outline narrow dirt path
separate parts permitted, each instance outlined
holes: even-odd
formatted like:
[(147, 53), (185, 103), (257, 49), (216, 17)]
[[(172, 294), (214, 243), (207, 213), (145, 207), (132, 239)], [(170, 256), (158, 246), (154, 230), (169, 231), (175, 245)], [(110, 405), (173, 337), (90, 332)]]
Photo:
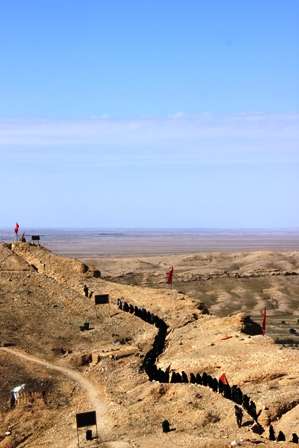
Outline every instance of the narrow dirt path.
[(1, 347), (0, 351), (4, 351), (25, 360), (33, 363), (38, 364), (48, 369), (54, 370), (66, 376), (79, 385), (81, 389), (85, 392), (89, 402), (91, 408), (96, 411), (97, 415), (98, 424), (98, 428), (101, 435), (104, 439), (108, 436), (107, 431), (104, 432), (105, 427), (103, 418), (106, 411), (106, 405), (99, 395), (99, 391), (93, 383), (87, 379), (80, 373), (70, 368), (65, 367), (57, 365), (48, 361), (26, 353), (20, 351), (16, 349), (5, 347)]
[(86, 393), (89, 402), (92, 407), (97, 413), (98, 417), (103, 415), (106, 409), (105, 403), (100, 399), (98, 395), (98, 391), (94, 385), (81, 374), (73, 369), (57, 365), (45, 360), (23, 352), (21, 352), (18, 350), (5, 347), (0, 348), (0, 350), (5, 351), (18, 357), (23, 359), (43, 366), (49, 369), (57, 371), (61, 373), (71, 379), (79, 385)]

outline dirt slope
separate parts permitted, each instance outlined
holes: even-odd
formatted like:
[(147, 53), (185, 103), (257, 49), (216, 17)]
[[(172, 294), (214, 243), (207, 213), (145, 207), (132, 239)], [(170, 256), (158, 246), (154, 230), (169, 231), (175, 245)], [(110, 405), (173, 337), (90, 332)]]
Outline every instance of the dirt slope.
[[(248, 440), (241, 446), (255, 446), (254, 441), (260, 441), (263, 446), (277, 446), (266, 440), (267, 426), (272, 421), (276, 430), (284, 430), (289, 441), (292, 432), (299, 433), (298, 422), (299, 391), (298, 384), (298, 352), (287, 348), (281, 349), (268, 337), (244, 335), (241, 331), (243, 314), (222, 318), (205, 315), (198, 309), (198, 302), (184, 293), (162, 288), (157, 289), (121, 284), (94, 277), (93, 268), (88, 269), (78, 261), (56, 256), (43, 248), (21, 244), (12, 247), (0, 246), (0, 260), (10, 257), (16, 259), (14, 270), (5, 269), (5, 263), (0, 266), (0, 342), (15, 342), (17, 347), (38, 358), (67, 370), (71, 367), (100, 390), (103, 385), (107, 416), (113, 425), (109, 432), (109, 440), (132, 447), (227, 447), (235, 439)], [(154, 312), (166, 321), (171, 330), (167, 338), (166, 350), (158, 361), (160, 366), (199, 372), (203, 369), (216, 375), (225, 372), (232, 383), (236, 383), (256, 400), (266, 432), (262, 437), (251, 432), (252, 422), (248, 421), (241, 428), (237, 427), (232, 403), (205, 388), (190, 384), (167, 384), (151, 383), (140, 369), (142, 359), (151, 346), (156, 329), (131, 315), (120, 312), (114, 304), (120, 296), (134, 304)], [(53, 389), (60, 388), (67, 400), (64, 404), (53, 396), (51, 408), (46, 404), (41, 410), (38, 404), (20, 409), (9, 410), (6, 405), (1, 409), (0, 434), (13, 424), (16, 435), (15, 446), (31, 447), (46, 446), (59, 447), (59, 439), (71, 444), (74, 436), (74, 415), (77, 409), (84, 409), (86, 398), (78, 388), (70, 389), (58, 371), (52, 370)], [(0, 391), (8, 397), (10, 387), (20, 383), (24, 377), (41, 378), (44, 373), (44, 367), (27, 363), (18, 373), (11, 355), (0, 351)], [(89, 292), (110, 294), (112, 304), (99, 307), (96, 319), (93, 298), (84, 297), (84, 284)], [(161, 423), (166, 417), (176, 430), (168, 434), (161, 433)], [(90, 320), (93, 330), (81, 333), (79, 327), (86, 319)], [(81, 357), (93, 353), (92, 362), (82, 366)], [(28, 416), (39, 430), (32, 432)]]

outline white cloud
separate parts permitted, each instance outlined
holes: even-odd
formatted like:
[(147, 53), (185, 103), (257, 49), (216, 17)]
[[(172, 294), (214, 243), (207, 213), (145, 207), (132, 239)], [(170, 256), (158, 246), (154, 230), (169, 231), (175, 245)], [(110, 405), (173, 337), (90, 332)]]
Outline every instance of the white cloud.
[(208, 139), (220, 142), (223, 138), (226, 142), (235, 140), (248, 141), (260, 140), (277, 141), (294, 141), (298, 145), (299, 137), (299, 114), (272, 115), (268, 114), (244, 114), (221, 116), (206, 114), (195, 116), (188, 116), (181, 113), (177, 113), (170, 117), (159, 119), (148, 119), (118, 120), (107, 117), (84, 120), (47, 121), (43, 120), (23, 121), (0, 121), (0, 145), (41, 145), (82, 144), (140, 145), (162, 144), (166, 142), (193, 144), (201, 142)]
[(210, 114), (202, 114), (198, 116), (181, 116), (176, 118), (121, 120), (109, 118), (99, 118), (77, 121), (0, 121), (0, 169), (10, 164), (42, 169), (64, 170), (74, 168), (120, 167), (139, 166), (160, 168), (173, 166), (195, 168), (203, 165), (260, 164), (287, 164), (299, 163), (299, 115), (244, 114), (224, 116), (217, 116)]
[(169, 117), (171, 119), (180, 119), (186, 116), (185, 115), (183, 112), (177, 112), (173, 114), (170, 114)]

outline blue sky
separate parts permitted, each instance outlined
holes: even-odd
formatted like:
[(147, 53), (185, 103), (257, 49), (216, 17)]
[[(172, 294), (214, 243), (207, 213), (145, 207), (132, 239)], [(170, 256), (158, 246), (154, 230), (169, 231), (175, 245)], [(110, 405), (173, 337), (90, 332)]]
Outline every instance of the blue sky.
[(24, 226), (109, 227), (280, 227), (298, 227), (299, 159), (299, 3), (295, 1), (177, 1), (94, 1), (18, 1), (2, 3), (0, 18), (0, 170), (1, 201), (0, 228), (19, 220)]

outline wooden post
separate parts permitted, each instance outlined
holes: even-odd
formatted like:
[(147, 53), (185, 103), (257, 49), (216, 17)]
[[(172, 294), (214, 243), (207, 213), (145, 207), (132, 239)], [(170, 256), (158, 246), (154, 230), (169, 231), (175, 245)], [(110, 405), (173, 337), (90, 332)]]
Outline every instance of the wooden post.
[(98, 440), (98, 430), (97, 421), (96, 424), (96, 437)]
[(96, 319), (98, 319), (97, 308), (96, 303), (95, 305), (95, 309)]
[(78, 444), (78, 448), (80, 448), (80, 444), (79, 435), (78, 426), (77, 428), (77, 434)]

